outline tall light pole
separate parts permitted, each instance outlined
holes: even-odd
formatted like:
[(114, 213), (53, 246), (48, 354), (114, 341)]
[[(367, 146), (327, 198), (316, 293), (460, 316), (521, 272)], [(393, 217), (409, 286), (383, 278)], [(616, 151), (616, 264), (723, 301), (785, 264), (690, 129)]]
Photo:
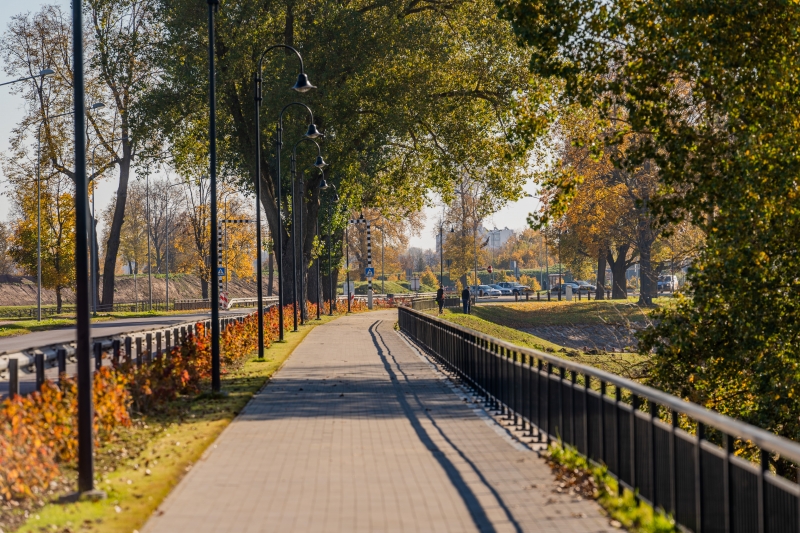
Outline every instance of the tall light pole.
[(339, 199), (335, 184), (328, 184), (324, 178), (319, 185), (319, 189), (324, 190), (330, 188), (334, 191), (327, 201), (328, 222), (328, 265), (329, 287), (330, 292), (329, 296), (330, 300), (329, 311), (329, 315), (333, 317), (333, 310), (337, 300), (337, 296), (335, 292), (335, 288), (332, 277), (332, 228), (331, 203), (338, 203)]
[(151, 272), (152, 268), (151, 257), (151, 234), (150, 217), (149, 178), (149, 172), (146, 176), (146, 214), (147, 222), (146, 226), (147, 230), (147, 249), (148, 271), (148, 310), (152, 312), (152, 281)]
[(384, 283), (385, 279), (384, 270), (384, 256), (385, 238), (385, 234), (384, 225), (376, 225), (375, 227), (380, 229), (381, 233), (381, 293), (385, 295), (385, 287)]
[[(51, 69), (42, 69), (38, 74), (9, 81), (1, 83), (0, 82), (0, 86), (10, 85), (11, 84), (31, 79), (39, 78), (43, 78), (47, 76), (51, 75), (56, 72)], [(65, 114), (70, 114), (69, 112)], [(55, 118), (54, 116), (50, 118)]]
[[(262, 98), (262, 83), (263, 61), (267, 53), (276, 49), (283, 48), (293, 51), (300, 61), (301, 71), (297, 81), (292, 89), (302, 93), (315, 88), (309, 81), (304, 69), (302, 57), (297, 50), (287, 45), (279, 44), (268, 47), (259, 58), (258, 67), (255, 77), (255, 136), (256, 142), (255, 169), (256, 212), (257, 269), (258, 324), (259, 348), (259, 358), (264, 359), (263, 293), (262, 284), (262, 273), (261, 214), (261, 146), (260, 109)], [(273, 235), (273, 249), (277, 252), (278, 274), (279, 324), (279, 340), (284, 340), (283, 323), (283, 285), (281, 277), (282, 269), (282, 242), (280, 212), (281, 208), (281, 190), (280, 177), (275, 183), (276, 195), (276, 203), (278, 211), (278, 226), (277, 239)]]
[[(276, 190), (276, 195), (278, 199), (278, 206), (279, 223), (281, 219), (280, 189), (281, 177), (281, 157), (282, 141), (283, 119), (284, 114), (291, 106), (299, 106), (306, 109), (310, 116), (310, 124), (305, 136), (309, 138), (314, 139), (322, 136), (315, 124), (313, 118), (313, 113), (310, 108), (305, 104), (297, 102), (293, 102), (288, 104), (281, 110), (277, 124), (276, 147), (276, 165), (277, 169)], [(293, 299), (294, 331), (297, 331), (297, 295), (296, 278), (293, 278)], [(281, 312), (279, 312), (279, 322), (280, 340), (283, 340), (283, 313), (281, 308)], [(279, 231), (278, 240), (279, 244), (278, 248), (281, 252), (277, 262), (280, 264), (282, 260), (282, 236)], [(279, 302), (282, 298), (282, 283), (279, 282)], [(296, 268), (293, 264), (293, 270), (296, 271)], [(296, 228), (292, 228), (293, 233)], [(278, 225), (282, 228), (282, 224)]]
[[(309, 137), (304, 137), (295, 143), (292, 149), (291, 161), (292, 191), (292, 202), (294, 206), (292, 210), (292, 243), (293, 265), (293, 283), (296, 287), (297, 268), (296, 263), (297, 256), (295, 244), (299, 239), (300, 267), (301, 271), (300, 276), (300, 282), (299, 297), (301, 301), (301, 324), (305, 320), (306, 310), (306, 301), (304, 287), (303, 265), (305, 264), (304, 259), (303, 228), (303, 191), (297, 192), (296, 153), (298, 145), (305, 141), (312, 142), (317, 147), (318, 153), (314, 166), (319, 169), (321, 169), (327, 166), (321, 155), (321, 149), (318, 143)], [(295, 331), (297, 331), (297, 319), (295, 315)], [(305, 183), (301, 179), (301, 186)], [(299, 210), (299, 218), (297, 215)]]
[(76, 226), (75, 230), (76, 316), (77, 396), (78, 418), (78, 492), (96, 498), (106, 496), (94, 490), (92, 379), (90, 353), (92, 340), (90, 314), (88, 276), (88, 184), (86, 172), (85, 105), (84, 63), (83, 52), (83, 0), (72, 0), (73, 105), (75, 117), (74, 124), (75, 204)]
[(217, 193), (216, 180), (217, 172), (216, 135), (216, 103), (215, 92), (216, 88), (215, 71), (215, 15), (219, 7), (219, 0), (207, 0), (208, 8), (208, 26), (209, 40), (208, 44), (209, 64), (209, 151), (210, 159), (209, 164), (210, 194), (210, 223), (211, 227), (210, 268), (212, 275), (210, 302), (211, 312), (211, 359), (212, 391), (217, 394), (221, 389), (220, 364), (220, 352), (219, 295), (219, 287), (216, 278), (218, 262), (218, 240), (216, 229), (218, 225), (217, 206)]

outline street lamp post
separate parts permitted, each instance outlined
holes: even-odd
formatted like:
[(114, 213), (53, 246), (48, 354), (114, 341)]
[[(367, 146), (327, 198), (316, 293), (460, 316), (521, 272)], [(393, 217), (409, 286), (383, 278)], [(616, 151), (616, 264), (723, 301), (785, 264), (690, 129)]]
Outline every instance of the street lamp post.
[[(276, 161), (277, 171), (276, 188), (277, 204), (279, 217), (279, 227), (281, 227), (281, 204), (280, 200), (281, 168), (280, 162), (281, 158), (282, 141), (283, 119), (284, 113), (292, 106), (299, 106), (304, 108), (308, 111), (311, 120), (305, 136), (312, 139), (318, 138), (323, 135), (318, 131), (313, 119), (313, 113), (310, 108), (305, 104), (297, 102), (293, 102), (288, 104), (281, 110), (277, 124), (276, 147)], [(296, 275), (296, 266), (293, 262), (293, 301), (294, 331), (297, 331), (297, 298)], [(282, 258), (282, 237), (279, 231), (278, 239), (279, 243), (278, 249), (281, 251), (278, 261), (280, 265)], [(279, 328), (282, 341), (283, 337), (282, 307), (279, 316)], [(282, 297), (282, 283), (279, 283), (279, 302)], [(295, 229), (293, 226), (292, 230), (294, 233)]]
[(345, 242), (346, 266), (346, 281), (347, 289), (346, 293), (347, 301), (347, 312), (350, 313), (351, 311), (350, 296), (350, 288), (349, 255), (349, 243), (348, 230), (349, 222), (345, 228)]
[[(218, 265), (218, 246), (216, 230), (218, 225), (217, 206), (217, 190), (216, 183), (217, 169), (216, 138), (215, 57), (215, 15), (219, 7), (219, 0), (207, 0), (208, 8), (208, 26), (209, 40), (208, 44), (209, 66), (209, 156), (210, 204), (211, 245), (210, 250), (211, 272), (215, 273)], [(219, 287), (216, 279), (212, 279), (210, 300), (211, 314), (211, 360), (212, 390), (215, 394), (221, 391), (220, 363), (220, 342), (219, 305)]]
[[(314, 164), (316, 168), (321, 169), (327, 165), (321, 155), (321, 149), (318, 143), (309, 137), (303, 137), (293, 145), (291, 159), (292, 193), (292, 202), (294, 206), (292, 210), (292, 243), (293, 265), (293, 285), (296, 286), (297, 268), (296, 263), (297, 255), (295, 244), (299, 239), (300, 265), (300, 284), (299, 295), (301, 306), (300, 321), (304, 323), (306, 312), (306, 303), (303, 271), (304, 259), (303, 226), (303, 191), (297, 194), (296, 151), (299, 144), (305, 141), (312, 142), (317, 147), (318, 155)], [(295, 315), (295, 330), (297, 332), (297, 319)], [(303, 187), (304, 183), (301, 179), (301, 190)], [(297, 215), (299, 210), (299, 218)]]
[[(56, 72), (51, 69), (42, 69), (38, 74), (31, 76), (21, 78), (1, 83), (0, 82), (0, 86), (8, 85), (22, 81), (37, 78), (43, 78)], [(65, 114), (70, 114), (69, 112)]]
[(88, 183), (86, 173), (85, 105), (83, 17), (83, 0), (73, 0), (72, 8), (73, 103), (74, 115), (75, 213), (76, 226), (75, 230), (76, 310), (77, 401), (78, 415), (78, 492), (96, 499), (106, 495), (94, 489), (92, 378), (90, 355), (92, 341), (88, 284)]
[[(272, 50), (282, 48), (290, 50), (295, 53), (300, 61), (301, 70), (298, 80), (292, 89), (302, 93), (314, 88), (310, 83), (304, 69), (302, 57), (296, 49), (287, 45), (279, 44), (268, 47), (260, 56), (257, 72), (255, 76), (255, 136), (256, 142), (255, 169), (256, 213), (257, 250), (257, 280), (258, 314), (259, 358), (264, 359), (263, 293), (262, 280), (261, 207), (261, 178), (260, 174), (261, 166), (261, 144), (260, 115), (263, 62), (265, 55)], [(273, 243), (278, 245), (273, 247), (277, 254), (278, 272), (279, 326), (279, 340), (284, 340), (283, 323), (283, 285), (281, 277), (282, 269), (282, 253), (280, 209), (281, 211), (280, 178), (277, 179), (276, 186), (276, 192), (278, 215), (278, 225), (277, 240), (273, 235)]]
[(329, 315), (333, 317), (333, 309), (335, 304), (336, 306), (337, 297), (332, 277), (332, 230), (331, 203), (337, 203), (339, 199), (334, 183), (328, 184), (324, 178), (319, 185), (320, 190), (324, 190), (329, 188), (333, 189), (333, 193), (329, 198), (327, 203), (328, 221), (328, 271), (330, 295)]

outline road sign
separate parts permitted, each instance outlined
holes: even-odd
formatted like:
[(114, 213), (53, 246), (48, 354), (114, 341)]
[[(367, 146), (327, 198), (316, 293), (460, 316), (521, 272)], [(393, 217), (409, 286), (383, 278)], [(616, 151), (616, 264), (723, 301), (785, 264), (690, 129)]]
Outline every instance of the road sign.
[(229, 309), (229, 304), (228, 293), (223, 291), (221, 291), (219, 296), (220, 302), (220, 307), (225, 310)]
[(369, 279), (373, 278), (375, 274), (375, 269), (372, 267), (369, 267), (365, 268), (365, 276)]
[(223, 277), (226, 275), (226, 271), (225, 267), (218, 267), (217, 270), (217, 276), (219, 277)]
[(488, 273), (492, 273), (493, 272), (493, 268), (490, 264), (487, 269)]

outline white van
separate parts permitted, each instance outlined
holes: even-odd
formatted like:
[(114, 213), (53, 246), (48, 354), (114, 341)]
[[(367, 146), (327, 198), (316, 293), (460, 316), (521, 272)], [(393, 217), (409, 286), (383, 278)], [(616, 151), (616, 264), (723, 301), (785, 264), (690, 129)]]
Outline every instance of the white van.
[(678, 289), (678, 281), (677, 276), (671, 275), (662, 275), (658, 277), (657, 288), (658, 292), (673, 292)]

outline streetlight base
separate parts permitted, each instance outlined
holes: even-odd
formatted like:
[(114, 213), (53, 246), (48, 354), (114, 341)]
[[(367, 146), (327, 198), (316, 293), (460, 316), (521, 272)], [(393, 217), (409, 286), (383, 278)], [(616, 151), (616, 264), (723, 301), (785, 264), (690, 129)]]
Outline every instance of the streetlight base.
[(92, 490), (81, 492), (74, 492), (63, 496), (58, 499), (58, 502), (63, 504), (74, 503), (81, 501), (90, 501), (94, 502), (106, 499), (108, 494), (104, 491), (97, 489), (92, 489)]

